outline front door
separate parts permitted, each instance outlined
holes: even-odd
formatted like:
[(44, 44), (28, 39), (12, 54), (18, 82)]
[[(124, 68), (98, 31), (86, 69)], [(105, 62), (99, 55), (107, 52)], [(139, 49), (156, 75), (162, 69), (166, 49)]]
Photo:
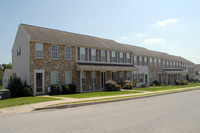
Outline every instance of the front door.
[(43, 92), (42, 93), (43, 87), (42, 81), (43, 83), (42, 77), (42, 73), (36, 73), (36, 95), (41, 95)]
[(106, 72), (101, 72), (101, 88), (104, 89), (106, 80)]
[(44, 94), (44, 71), (42, 70), (35, 70), (35, 80), (34, 91), (34, 95), (40, 95)]

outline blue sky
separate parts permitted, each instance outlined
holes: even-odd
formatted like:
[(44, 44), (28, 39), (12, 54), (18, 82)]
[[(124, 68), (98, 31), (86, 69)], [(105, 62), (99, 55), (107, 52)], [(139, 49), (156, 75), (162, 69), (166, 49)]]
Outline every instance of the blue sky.
[(191, 0), (189, 1), (177, 0), (106, 0), (0, 0), (0, 43), (1, 47), (0, 52), (0, 63), (7, 63), (11, 62), (11, 51), (19, 24), (21, 23), (39, 26), (67, 31), (77, 33), (95, 36), (114, 40), (118, 42), (144, 47), (153, 50), (165, 52), (174, 55), (181, 56), (195, 63), (200, 64), (200, 15), (199, 0)]

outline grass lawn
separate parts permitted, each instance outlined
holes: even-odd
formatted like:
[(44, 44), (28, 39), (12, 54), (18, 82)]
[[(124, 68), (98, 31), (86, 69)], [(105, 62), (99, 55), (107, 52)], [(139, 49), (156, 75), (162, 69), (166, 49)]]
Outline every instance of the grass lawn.
[(173, 89), (184, 88), (191, 87), (200, 86), (200, 83), (196, 83), (194, 84), (187, 85), (173, 86), (164, 86), (154, 87), (140, 88), (133, 88), (133, 90), (137, 90), (148, 91), (156, 91), (169, 90)]
[(100, 92), (96, 92), (84, 93), (73, 94), (59, 95), (55, 95), (59, 97), (74, 98), (87, 98), (96, 97), (111, 96), (119, 95), (128, 94), (140, 93), (142, 92), (134, 91), (104, 91)]
[(2, 89), (2, 85), (0, 85), (0, 91)]
[(43, 102), (48, 101), (59, 100), (61, 100), (57, 98), (45, 97), (21, 97), (19, 98), (12, 98), (10, 99), (0, 100), (0, 108), (4, 108), (8, 107), (21, 105), (28, 104)]

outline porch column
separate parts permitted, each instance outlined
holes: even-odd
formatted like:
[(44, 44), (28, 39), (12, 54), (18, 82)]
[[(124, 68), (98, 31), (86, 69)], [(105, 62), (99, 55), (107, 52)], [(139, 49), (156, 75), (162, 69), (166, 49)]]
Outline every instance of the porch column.
[(92, 71), (92, 80), (93, 92), (94, 90), (94, 83), (93, 79), (94, 71)]
[(167, 72), (167, 86), (169, 82), (169, 74)]
[(80, 91), (82, 94), (82, 71), (80, 71)]

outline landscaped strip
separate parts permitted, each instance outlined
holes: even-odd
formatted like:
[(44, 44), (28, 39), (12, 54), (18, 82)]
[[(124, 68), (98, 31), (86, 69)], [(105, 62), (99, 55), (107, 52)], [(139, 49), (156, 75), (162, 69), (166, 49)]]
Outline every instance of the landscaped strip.
[(160, 91), (154, 92), (156, 91), (144, 94), (135, 95), (127, 96), (123, 96), (108, 98), (97, 99), (87, 100), (82, 100), (73, 102), (69, 102), (63, 103), (52, 105), (53, 106), (57, 106), (68, 105), (82, 103), (88, 103), (92, 102), (105, 101), (119, 99), (133, 98), (137, 98), (147, 96), (162, 94), (176, 92), (187, 91), (191, 90), (200, 89), (200, 86), (195, 86), (197, 87), (193, 87), (182, 89), (178, 90), (180, 89), (172, 90), (174, 89), (162, 92), (161, 91), (159, 92)]
[(58, 98), (44, 97), (21, 97), (19, 98), (14, 98), (2, 100), (0, 100), (0, 108), (4, 108), (9, 107), (22, 105), (29, 104), (44, 102), (49, 101), (58, 100), (62, 100)]
[(141, 93), (141, 91), (103, 91), (101, 92), (96, 92), (82, 93), (74, 94), (60, 95), (55, 95), (58, 97), (73, 98), (86, 98), (99, 97), (110, 96), (121, 95), (130, 94)]

